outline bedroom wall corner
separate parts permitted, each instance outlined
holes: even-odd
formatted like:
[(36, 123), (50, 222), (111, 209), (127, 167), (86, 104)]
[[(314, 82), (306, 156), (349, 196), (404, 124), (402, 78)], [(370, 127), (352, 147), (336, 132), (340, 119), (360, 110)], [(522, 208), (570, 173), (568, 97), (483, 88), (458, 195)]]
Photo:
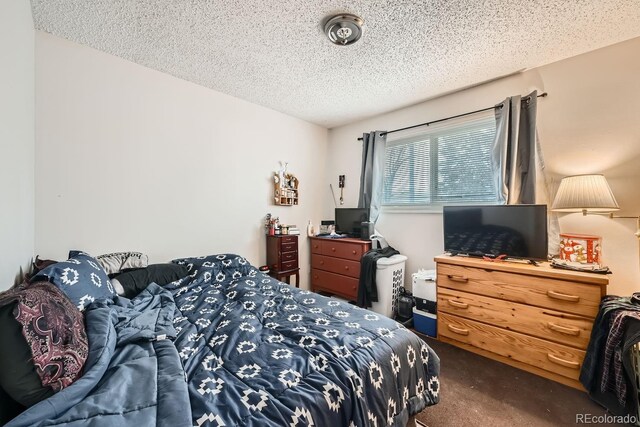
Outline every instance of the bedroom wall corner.
[[(245, 256), (255, 266), (266, 264), (266, 240), (263, 226), (266, 213), (278, 216), (283, 224), (295, 224), (304, 233), (308, 219), (317, 224), (321, 216), (321, 187), (328, 142), (327, 129), (255, 104), (250, 103), (43, 32), (36, 32), (36, 85), (38, 96), (36, 108), (36, 252), (44, 257), (64, 259), (70, 249), (81, 249), (93, 254), (132, 250), (147, 253), (153, 263), (166, 262), (174, 258), (222, 253), (235, 253)], [(300, 183), (300, 205), (291, 207), (274, 206), (272, 176), (280, 167), (279, 161), (288, 161), (288, 170), (296, 175)], [(308, 287), (310, 273), (308, 244), (303, 233), (299, 242), (302, 287)]]
[(2, 62), (0, 69), (0, 138), (0, 198), (2, 202), (0, 215), (0, 290), (8, 289), (20, 278), (21, 272), (28, 271), (34, 252), (34, 137), (35, 119), (34, 106), (35, 91), (34, 28), (30, 3), (22, 0), (7, 0), (0, 5), (0, 55)]

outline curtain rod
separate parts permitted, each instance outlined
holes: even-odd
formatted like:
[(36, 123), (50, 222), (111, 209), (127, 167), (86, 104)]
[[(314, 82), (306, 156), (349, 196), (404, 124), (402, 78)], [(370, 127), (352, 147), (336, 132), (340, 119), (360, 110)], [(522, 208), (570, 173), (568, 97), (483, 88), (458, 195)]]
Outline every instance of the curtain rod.
[[(495, 108), (495, 107), (489, 107), (449, 117), (432, 121), (414, 125), (385, 132), (381, 132), (381, 136), (418, 127), (425, 126), (461, 117), (481, 112), (491, 110)], [(537, 96), (538, 98), (548, 96), (547, 92), (543, 92), (543, 93)], [(362, 136), (357, 140), (362, 141)], [(530, 98), (528, 97), (523, 97), (522, 99)]]

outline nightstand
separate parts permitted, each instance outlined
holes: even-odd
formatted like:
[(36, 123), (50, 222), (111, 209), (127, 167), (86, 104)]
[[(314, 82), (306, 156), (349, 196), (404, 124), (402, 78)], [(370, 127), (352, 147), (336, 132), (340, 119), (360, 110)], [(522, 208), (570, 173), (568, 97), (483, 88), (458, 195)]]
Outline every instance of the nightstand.
[(267, 235), (267, 264), (270, 269), (269, 275), (288, 284), (290, 283), (290, 276), (295, 275), (295, 286), (299, 287), (298, 241), (298, 235)]

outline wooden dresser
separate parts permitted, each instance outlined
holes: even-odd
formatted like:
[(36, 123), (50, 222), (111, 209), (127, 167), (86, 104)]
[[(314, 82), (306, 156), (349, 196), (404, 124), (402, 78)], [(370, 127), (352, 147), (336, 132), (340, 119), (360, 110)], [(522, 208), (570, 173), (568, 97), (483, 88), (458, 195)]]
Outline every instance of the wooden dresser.
[(371, 247), (371, 242), (363, 240), (350, 238), (334, 239), (319, 238), (311, 237), (311, 284), (313, 292), (323, 292), (336, 295), (351, 301), (357, 301), (358, 286), (360, 274), (360, 259)]
[(605, 295), (608, 282), (606, 275), (601, 275), (553, 269), (546, 262), (537, 267), (532, 265), (506, 262), (491, 262), (472, 258), (452, 256), (440, 256), (435, 258), (437, 271), (437, 327), (438, 339), (476, 353), (573, 387), (583, 389), (578, 380), (581, 367), (601, 298)]
[(290, 276), (295, 275), (296, 279), (296, 287), (299, 287), (298, 239), (298, 235), (267, 235), (267, 264), (270, 269), (269, 275), (279, 280), (283, 280), (288, 284), (290, 280)]

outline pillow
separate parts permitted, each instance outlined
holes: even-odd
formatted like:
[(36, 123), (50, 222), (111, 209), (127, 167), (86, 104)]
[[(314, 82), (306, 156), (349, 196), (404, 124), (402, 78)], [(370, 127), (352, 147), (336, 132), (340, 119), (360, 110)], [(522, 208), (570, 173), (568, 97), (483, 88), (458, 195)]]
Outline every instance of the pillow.
[[(28, 407), (53, 395), (53, 388), (43, 386), (41, 380), (36, 371), (36, 367), (32, 361), (32, 352), (22, 332), (22, 327), (15, 318), (14, 311), (17, 304), (15, 302), (0, 308), (0, 335), (3, 339), (0, 348), (0, 387), (16, 402), (23, 406)], [(8, 409), (3, 408), (3, 412), (11, 409), (12, 404)]]
[(66, 261), (56, 263), (40, 271), (31, 281), (44, 280), (52, 283), (63, 291), (80, 311), (84, 311), (89, 304), (97, 299), (109, 299), (115, 297), (115, 292), (106, 273), (95, 259), (86, 253), (72, 250), (69, 254), (70, 258)]
[(26, 282), (29, 283), (33, 277), (35, 277), (40, 271), (49, 266), (58, 262), (59, 261), (47, 259), (40, 259), (38, 254), (35, 259), (32, 263), (32, 267), (31, 272), (25, 275)]
[(185, 266), (176, 264), (154, 264), (144, 268), (122, 273), (112, 280), (119, 282), (123, 289), (124, 295), (128, 298), (133, 298), (145, 289), (151, 282), (163, 286), (189, 275), (188, 271)]
[(77, 309), (60, 289), (48, 282), (38, 282), (28, 285), (22, 285), (4, 292), (0, 293), (0, 335), (3, 341), (0, 347), (0, 386), (14, 401), (27, 408), (73, 383), (81, 374), (88, 355), (89, 347), (82, 313)]
[(109, 276), (128, 269), (141, 268), (147, 267), (148, 263), (148, 256), (139, 252), (117, 252), (115, 253), (105, 254), (97, 256), (96, 259)]
[(0, 387), (0, 425), (4, 425), (21, 413), (25, 408), (25, 407), (16, 402)]

